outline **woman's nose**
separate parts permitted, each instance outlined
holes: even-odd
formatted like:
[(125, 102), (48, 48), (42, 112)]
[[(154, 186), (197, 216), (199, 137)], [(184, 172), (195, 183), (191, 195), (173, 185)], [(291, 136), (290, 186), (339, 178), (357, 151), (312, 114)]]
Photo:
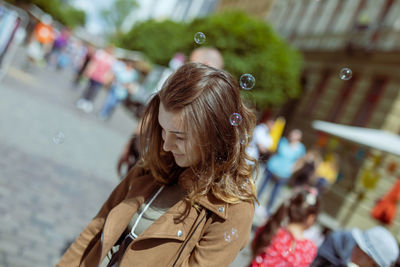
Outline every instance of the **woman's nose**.
[(164, 140), (164, 142), (163, 147), (164, 151), (171, 151), (173, 149), (174, 145), (173, 137), (171, 135), (167, 134), (166, 133)]

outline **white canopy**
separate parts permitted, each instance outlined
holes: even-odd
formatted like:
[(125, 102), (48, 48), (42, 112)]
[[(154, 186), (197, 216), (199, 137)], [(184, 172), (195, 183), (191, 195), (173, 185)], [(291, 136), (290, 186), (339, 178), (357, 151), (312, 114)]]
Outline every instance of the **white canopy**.
[(329, 134), (358, 144), (364, 145), (369, 147), (396, 155), (400, 156), (400, 136), (383, 130), (372, 129), (368, 128), (349, 126), (333, 123), (316, 120), (317, 121), (313, 121), (312, 126), (315, 129)]

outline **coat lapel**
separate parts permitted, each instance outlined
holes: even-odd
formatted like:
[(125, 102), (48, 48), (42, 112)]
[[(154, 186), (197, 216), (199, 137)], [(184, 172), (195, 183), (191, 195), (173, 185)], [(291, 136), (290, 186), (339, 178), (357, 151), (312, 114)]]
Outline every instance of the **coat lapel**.
[(108, 216), (107, 216), (103, 230), (103, 243), (101, 253), (101, 261), (107, 253), (117, 241), (121, 235), (125, 230), (131, 219), (138, 209), (152, 193), (156, 190), (158, 186), (155, 182), (149, 183), (147, 179), (146, 183), (132, 183), (132, 188), (125, 199), (111, 210)]
[(167, 211), (159, 218), (150, 225), (134, 242), (137, 242), (144, 239), (153, 238), (162, 238), (173, 239), (183, 241), (185, 240), (192, 227), (198, 216), (197, 212), (194, 208), (190, 208), (190, 210), (187, 216), (184, 220), (179, 220), (183, 213), (185, 209), (186, 205), (185, 201), (179, 201)]

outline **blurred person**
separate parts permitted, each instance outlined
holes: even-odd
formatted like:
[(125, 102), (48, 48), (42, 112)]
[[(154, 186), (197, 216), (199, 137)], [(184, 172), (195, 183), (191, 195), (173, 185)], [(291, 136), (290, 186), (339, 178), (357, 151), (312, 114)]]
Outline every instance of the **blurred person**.
[(45, 56), (50, 50), (54, 40), (55, 34), (52, 25), (52, 16), (46, 14), (41, 17), (41, 21), (36, 24), (32, 33), (29, 40), (27, 47), (28, 62), (34, 62), (38, 63), (44, 60)]
[(220, 52), (216, 48), (210, 47), (202, 47), (195, 49), (191, 54), (189, 58), (190, 62), (197, 62), (201, 63), (214, 67), (218, 69), (222, 69), (224, 65), (224, 61), (222, 56)]
[(71, 66), (74, 71), (78, 71), (81, 65), (86, 54), (87, 49), (85, 44), (80, 40), (73, 37), (69, 39), (70, 52), (71, 58)]
[(87, 48), (85, 48), (83, 53), (84, 55), (77, 71), (74, 80), (74, 86), (77, 87), (86, 69), (94, 55), (96, 50), (95, 49), (92, 45), (89, 44), (84, 46)]
[[(121, 179), (125, 177), (126, 173), (139, 161), (140, 157), (140, 139), (139, 139), (142, 122), (141, 118), (139, 122), (138, 121), (138, 126), (136, 127), (134, 132), (128, 142), (124, 147), (117, 164), (117, 172), (119, 176)], [(123, 170), (125, 167), (125, 171)]]
[(24, 38), (25, 34), (25, 30), (21, 26), (22, 19), (20, 17), (16, 17), (14, 13), (9, 11), (7, 8), (0, 6), (0, 70), (1, 70), (4, 59), (7, 53), (14, 43), (19, 43)]
[(329, 187), (336, 182), (338, 176), (339, 168), (339, 158), (337, 154), (333, 153), (328, 153), (330, 154), (327, 154), (324, 160), (317, 165), (317, 167), (315, 171), (315, 187), (318, 189), (319, 193), (323, 193)]
[(305, 155), (306, 151), (305, 146), (301, 143), (302, 133), (299, 129), (294, 129), (289, 132), (288, 138), (284, 137), (280, 139), (276, 153), (268, 160), (265, 171), (264, 178), (258, 190), (257, 198), (260, 198), (263, 192), (270, 181), (274, 183), (272, 192), (267, 203), (266, 208), (262, 208), (262, 206), (257, 207), (256, 211), (260, 216), (265, 217), (269, 215), (277, 197), (282, 187), (287, 184), (294, 170), (297, 161)]
[(119, 104), (122, 101), (127, 98), (129, 93), (134, 93), (137, 86), (138, 75), (137, 71), (133, 68), (133, 62), (129, 60), (124, 61), (126, 62), (121, 62), (115, 67), (113, 71), (114, 75), (114, 79), (112, 83), (105, 102), (99, 114), (100, 118), (104, 120), (108, 119), (113, 111)]
[(272, 120), (261, 121), (255, 128), (249, 145), (247, 148), (248, 155), (258, 160), (265, 161), (269, 158), (270, 153), (269, 149), (273, 141), (270, 135), (270, 131), (273, 125), (274, 121)]
[(377, 226), (364, 231), (357, 228), (350, 230), (341, 230), (333, 231), (325, 240), (318, 250), (317, 256), (311, 266), (314, 267), (328, 267), (332, 266), (343, 267), (347, 266), (352, 267), (360, 266), (361, 267), (372, 267), (376, 266), (385, 267), (389, 267), (395, 262), (399, 255), (399, 249), (396, 240), (388, 230), (381, 226)]
[(319, 212), (320, 202), (316, 188), (305, 187), (295, 189), (289, 201), (285, 201), (275, 213), (269, 218), (265, 224), (257, 229), (255, 236), (252, 242), (252, 252), (253, 256), (250, 267), (288, 266), (305, 267), (310, 265), (317, 253), (317, 246), (310, 240), (304, 236), (304, 232), (313, 225)]
[(67, 46), (69, 41), (70, 33), (69, 29), (65, 29), (60, 32), (60, 33), (55, 39), (49, 52), (46, 56), (47, 64), (50, 65), (57, 65), (60, 56)]
[(171, 60), (170, 60), (168, 65), (170, 69), (172, 69), (174, 71), (178, 69), (180, 67), (185, 63), (186, 59), (185, 55), (182, 53), (176, 53)]
[(115, 62), (113, 54), (114, 47), (108, 46), (105, 50), (99, 49), (101, 50), (96, 51), (85, 71), (86, 75), (89, 79), (88, 85), (81, 97), (76, 103), (76, 106), (80, 109), (84, 110), (86, 113), (90, 113), (93, 109), (93, 102), (96, 96), (99, 89), (104, 86), (110, 83), (113, 76), (112, 71), (112, 67)]
[(400, 255), (393, 266), (394, 267), (400, 267)]
[(41, 21), (39, 21), (36, 25), (34, 29), (34, 36), (37, 41), (44, 46), (46, 54), (49, 49), (51, 49), (51, 44), (52, 46), (55, 37), (55, 33), (52, 24), (53, 21), (51, 16), (47, 14), (46, 14), (41, 17)]
[[(135, 164), (139, 157), (138, 153), (139, 149), (138, 144), (139, 143), (138, 136), (138, 128), (134, 132), (134, 133), (127, 143), (124, 147), (122, 152), (118, 160), (117, 167), (117, 171), (121, 179), (124, 175), (123, 169), (127, 164), (127, 171)], [(224, 65), (222, 55), (217, 49), (209, 47), (200, 47), (202, 48), (197, 48), (191, 53), (190, 57), (190, 62), (195, 62), (202, 63), (211, 67), (218, 69), (222, 69), (223, 65)], [(139, 116), (139, 120), (141, 121), (141, 116)], [(183, 57), (179, 57), (180, 60)]]
[[(254, 210), (255, 185), (246, 178), (252, 173), (252, 167), (247, 163), (245, 149), (240, 143), (241, 133), (251, 133), (255, 123), (255, 115), (242, 102), (237, 81), (229, 73), (198, 63), (187, 63), (177, 70), (164, 84), (162, 88), (150, 101), (143, 116), (141, 132), (141, 159), (114, 190), (99, 212), (65, 253), (56, 266), (121, 266), (228, 266), (235, 258), (238, 252), (245, 247), (249, 238)], [(242, 114), (243, 120), (239, 126), (232, 126), (228, 117), (235, 112)]]
[(316, 168), (322, 163), (322, 157), (318, 149), (309, 149), (304, 156), (297, 161), (294, 167), (293, 173), (290, 179), (291, 179), (290, 184), (295, 187), (307, 185), (312, 184), (315, 179)]

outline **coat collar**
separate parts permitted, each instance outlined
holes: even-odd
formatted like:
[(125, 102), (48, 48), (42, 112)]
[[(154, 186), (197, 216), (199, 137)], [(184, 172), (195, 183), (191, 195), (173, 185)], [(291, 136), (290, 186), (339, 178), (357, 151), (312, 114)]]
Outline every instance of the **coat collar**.
[[(208, 192), (207, 194), (199, 197), (195, 202), (225, 220), (227, 219), (227, 212), (228, 204), (225, 202), (216, 198), (212, 193), (213, 192)], [(189, 181), (189, 183), (195, 179), (196, 179), (195, 175), (191, 169), (187, 168), (180, 176), (179, 180), (182, 181)], [(189, 187), (190, 189), (190, 185), (186, 185), (181, 184), (182, 188)]]
[(221, 218), (225, 220), (227, 219), (227, 215), (228, 205), (227, 203), (217, 199), (211, 194), (213, 193), (208, 193), (208, 194), (201, 197), (197, 200), (197, 203), (215, 214)]
[[(104, 233), (104, 237), (101, 255), (101, 259), (102, 261), (106, 253), (112, 246), (125, 229), (133, 215), (142, 204), (156, 192), (160, 185), (154, 179), (151, 175), (145, 175), (131, 182), (129, 187), (129, 191), (126, 196), (117, 206), (112, 209), (108, 215), (103, 229)], [(202, 196), (197, 199), (196, 203), (215, 214), (226, 221), (228, 212), (227, 211), (229, 205), (213, 196), (211, 192), (206, 195)], [(165, 216), (173, 215), (171, 210), (169, 213), (163, 215)], [(179, 225), (175, 227), (180, 227)]]
[[(137, 179), (131, 183), (130, 187), (131, 191), (127, 196), (124, 202), (129, 202), (128, 199), (133, 197), (137, 197), (138, 193), (136, 188), (141, 188), (139, 195), (144, 198), (139, 205), (140, 206), (144, 201), (152, 196), (160, 185), (152, 176), (148, 174), (145, 179)], [(222, 219), (226, 220), (228, 216), (228, 208), (229, 204), (223, 201), (218, 199), (209, 191), (207, 194), (199, 197), (195, 202), (204, 208), (212, 212)], [(181, 175), (181, 180), (185, 175), (189, 181), (193, 179), (194, 174), (192, 170), (188, 167)], [(136, 210), (138, 207), (134, 200), (131, 204)], [(183, 185), (180, 186), (184, 187)]]

